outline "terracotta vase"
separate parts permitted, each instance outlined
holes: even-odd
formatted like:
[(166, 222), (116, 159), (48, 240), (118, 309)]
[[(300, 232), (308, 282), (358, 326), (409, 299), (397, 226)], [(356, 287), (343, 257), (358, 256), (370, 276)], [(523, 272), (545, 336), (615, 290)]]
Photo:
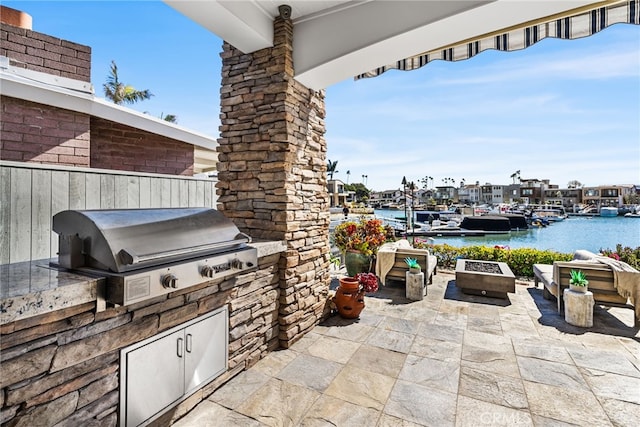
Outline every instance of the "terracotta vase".
[(364, 291), (360, 291), (359, 282), (353, 277), (339, 278), (340, 284), (333, 299), (334, 302), (341, 317), (349, 319), (353, 319), (358, 318), (365, 306), (364, 299)]
[(372, 263), (371, 257), (357, 251), (352, 251), (348, 250), (345, 254), (345, 265), (347, 272), (348, 276), (355, 277), (359, 273), (371, 272), (370, 270)]

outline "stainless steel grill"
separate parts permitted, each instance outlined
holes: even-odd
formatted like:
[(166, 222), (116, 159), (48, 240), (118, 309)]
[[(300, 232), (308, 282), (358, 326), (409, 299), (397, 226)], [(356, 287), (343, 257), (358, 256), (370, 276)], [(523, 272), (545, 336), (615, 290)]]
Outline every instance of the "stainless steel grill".
[(107, 280), (106, 300), (114, 304), (123, 305), (132, 303), (219, 278), (225, 278), (257, 267), (257, 250), (246, 245), (251, 242), (250, 236), (240, 232), (234, 224), (219, 211), (208, 208), (163, 208), (159, 209), (68, 210), (53, 216), (53, 229), (59, 236), (59, 251), (58, 264), (62, 267), (93, 275), (105, 276)]

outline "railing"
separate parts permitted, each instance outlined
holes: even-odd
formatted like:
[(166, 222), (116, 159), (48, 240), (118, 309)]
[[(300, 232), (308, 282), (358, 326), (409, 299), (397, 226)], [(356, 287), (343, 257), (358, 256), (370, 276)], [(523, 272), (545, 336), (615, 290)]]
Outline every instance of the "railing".
[(53, 257), (57, 256), (58, 242), (57, 234), (52, 230), (52, 217), (58, 212), (69, 209), (105, 209), (173, 207), (216, 207), (217, 196), (213, 179), (71, 167), (2, 161), (0, 165), (0, 264), (5, 264)]

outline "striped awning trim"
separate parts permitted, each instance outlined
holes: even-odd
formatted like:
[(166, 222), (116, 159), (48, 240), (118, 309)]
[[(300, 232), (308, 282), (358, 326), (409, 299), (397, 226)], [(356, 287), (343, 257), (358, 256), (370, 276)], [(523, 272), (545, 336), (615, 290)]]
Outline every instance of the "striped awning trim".
[(354, 77), (355, 80), (374, 77), (378, 76), (391, 69), (407, 71), (418, 69), (434, 60), (457, 61), (468, 59), (486, 50), (493, 49), (503, 51), (512, 51), (524, 49), (547, 37), (566, 39), (576, 39), (592, 35), (611, 25), (618, 23), (640, 24), (640, 0), (633, 0), (626, 2), (602, 7), (575, 15), (507, 32), (503, 34), (491, 36), (464, 44), (403, 59), (395, 63), (380, 67)]

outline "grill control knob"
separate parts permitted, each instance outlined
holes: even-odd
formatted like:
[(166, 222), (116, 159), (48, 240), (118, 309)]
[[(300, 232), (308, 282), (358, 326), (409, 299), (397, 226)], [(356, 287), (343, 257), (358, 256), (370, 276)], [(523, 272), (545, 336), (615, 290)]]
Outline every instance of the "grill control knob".
[(203, 266), (200, 273), (204, 277), (212, 278), (214, 276), (215, 272), (214, 268), (211, 267), (207, 265)]
[(163, 276), (162, 275), (161, 282), (162, 286), (166, 288), (176, 288), (178, 287), (177, 283), (178, 279), (174, 274), (170, 273)]
[(234, 259), (231, 263), (231, 267), (237, 269), (242, 269), (243, 267), (243, 262), (237, 259)]

